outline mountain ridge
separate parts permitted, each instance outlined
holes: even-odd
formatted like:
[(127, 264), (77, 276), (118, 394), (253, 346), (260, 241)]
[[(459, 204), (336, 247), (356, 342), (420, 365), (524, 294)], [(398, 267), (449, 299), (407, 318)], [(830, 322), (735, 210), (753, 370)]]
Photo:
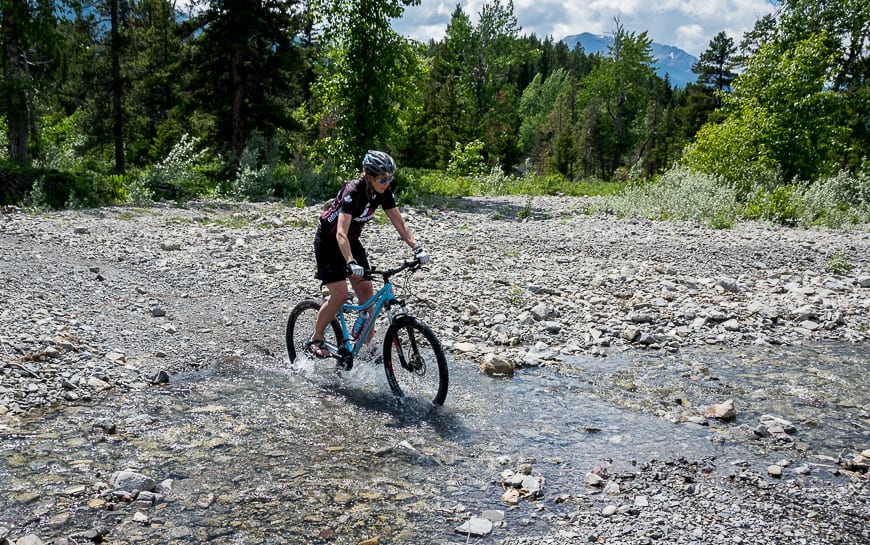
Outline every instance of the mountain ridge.
[[(650, 45), (655, 62), (656, 73), (664, 79), (666, 73), (672, 85), (684, 88), (688, 83), (695, 83), (698, 76), (691, 71), (692, 66), (697, 62), (698, 58), (677, 47), (654, 42)], [(587, 54), (594, 54), (599, 53), (605, 55), (609, 54), (609, 47), (613, 42), (613, 36), (599, 35), (585, 32), (567, 36), (561, 39), (571, 50), (579, 43)]]

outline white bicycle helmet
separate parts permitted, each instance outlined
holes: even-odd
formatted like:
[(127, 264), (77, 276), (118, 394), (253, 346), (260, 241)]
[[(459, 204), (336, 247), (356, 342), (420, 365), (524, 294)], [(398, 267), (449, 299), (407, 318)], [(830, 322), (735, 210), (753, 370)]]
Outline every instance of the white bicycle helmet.
[(365, 173), (376, 176), (393, 176), (396, 170), (396, 164), (393, 158), (387, 153), (375, 150), (369, 150), (365, 156), (362, 163)]

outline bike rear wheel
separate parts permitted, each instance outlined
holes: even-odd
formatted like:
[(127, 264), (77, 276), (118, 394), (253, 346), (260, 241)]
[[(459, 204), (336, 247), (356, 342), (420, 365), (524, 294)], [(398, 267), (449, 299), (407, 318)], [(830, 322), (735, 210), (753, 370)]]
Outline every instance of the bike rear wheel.
[[(291, 363), (295, 362), (300, 355), (308, 355), (312, 357), (306, 349), (306, 345), (314, 331), (317, 315), (322, 303), (312, 299), (301, 301), (292, 309), (286, 326), (285, 337), (288, 355)], [(324, 332), (324, 342), (335, 347), (343, 346), (341, 342), (342, 337), (341, 328), (337, 319), (333, 319)]]
[(394, 394), (399, 397), (417, 397), (430, 400), (435, 405), (443, 405), (446, 398), (448, 385), (448, 371), (446, 359), (439, 341), (432, 330), (425, 324), (410, 316), (399, 316), (385, 333), (383, 348), (383, 361), (387, 380)]

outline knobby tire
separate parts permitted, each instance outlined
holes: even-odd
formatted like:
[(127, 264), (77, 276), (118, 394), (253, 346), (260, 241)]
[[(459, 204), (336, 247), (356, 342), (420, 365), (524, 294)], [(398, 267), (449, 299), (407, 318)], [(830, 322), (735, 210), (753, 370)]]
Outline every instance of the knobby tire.
[[(294, 363), (298, 356), (305, 353), (305, 344), (313, 333), (317, 315), (322, 303), (312, 299), (301, 301), (293, 308), (288, 319), (285, 334), (285, 339), (290, 362)], [(324, 332), (324, 340), (328, 343), (338, 346), (342, 345), (342, 336), (340, 324), (337, 319), (333, 319)], [(316, 358), (312, 353), (309, 357)]]
[(411, 316), (399, 316), (385, 332), (383, 348), (384, 368), (389, 385), (397, 397), (411, 396), (429, 399), (436, 406), (443, 405), (446, 398), (448, 386), (448, 368), (442, 347), (434, 333), (427, 325)]

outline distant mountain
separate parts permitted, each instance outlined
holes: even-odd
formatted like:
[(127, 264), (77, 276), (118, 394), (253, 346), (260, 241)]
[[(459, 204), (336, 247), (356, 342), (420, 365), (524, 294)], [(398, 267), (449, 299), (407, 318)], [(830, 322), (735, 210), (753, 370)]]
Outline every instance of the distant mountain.
[[(678, 48), (653, 42), (651, 46), (653, 56), (656, 61), (656, 73), (663, 78), (667, 73), (673, 86), (684, 87), (689, 83), (697, 82), (697, 75), (691, 71), (692, 66), (698, 61), (696, 57)], [(606, 56), (609, 52), (609, 47), (613, 42), (613, 36), (595, 35), (589, 33), (567, 36), (561, 40), (572, 50), (577, 43), (581, 44), (587, 54), (600, 53)]]

